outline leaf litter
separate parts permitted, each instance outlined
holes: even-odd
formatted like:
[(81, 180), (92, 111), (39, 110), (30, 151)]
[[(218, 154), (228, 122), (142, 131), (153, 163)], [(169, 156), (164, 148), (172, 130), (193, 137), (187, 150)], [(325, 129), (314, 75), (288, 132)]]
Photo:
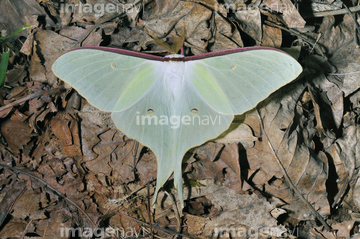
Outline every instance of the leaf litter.
[[(180, 236), (194, 238), (249, 238), (255, 235), (260, 238), (357, 238), (360, 218), (359, 148), (359, 52), (354, 19), (348, 14), (338, 15), (339, 6), (331, 1), (322, 3), (322, 8), (315, 0), (311, 5), (301, 2), (281, 1), (225, 1), (221, 3), (214, 0), (190, 1), (178, 1), (118, 2), (114, 0), (92, 1), (66, 1), (76, 7), (71, 11), (64, 11), (64, 2), (38, 0), (13, 2), (4, 1), (0, 19), (0, 31), (8, 33), (30, 23), (32, 28), (1, 44), (9, 46), (12, 51), (5, 86), (0, 89), (0, 131), (1, 173), (0, 208), (0, 238), (27, 237), (59, 238), (65, 228), (78, 228), (77, 236), (92, 238), (91, 232), (107, 232), (107, 237), (150, 237), (171, 238)], [(127, 137), (116, 129), (106, 113), (98, 111), (52, 74), (51, 66), (58, 57), (67, 51), (80, 46), (109, 46), (162, 55), (167, 53), (153, 37), (158, 38), (170, 44), (175, 43), (177, 38), (184, 37), (185, 55), (256, 45), (280, 48), (296, 57), (305, 68), (298, 80), (280, 89), (253, 109), (235, 119), (231, 128), (220, 138), (191, 150), (186, 154), (183, 164), (185, 188), (185, 207), (182, 212), (173, 195), (174, 190), (172, 180), (166, 184), (156, 209), (151, 208), (150, 203), (156, 177), (156, 158), (150, 150)], [(101, 11), (102, 7), (117, 5), (120, 10), (115, 12)], [(5, 10), (12, 6), (16, 6), (10, 13)]]

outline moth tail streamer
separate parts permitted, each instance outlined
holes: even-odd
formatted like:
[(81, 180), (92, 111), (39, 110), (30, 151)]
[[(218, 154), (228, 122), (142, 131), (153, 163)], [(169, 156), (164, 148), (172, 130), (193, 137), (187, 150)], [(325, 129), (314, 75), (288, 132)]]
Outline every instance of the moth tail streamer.
[[(170, 165), (168, 164), (170, 160), (161, 160), (163, 159), (158, 158), (158, 165), (157, 180), (155, 192), (153, 198), (152, 205), (155, 209), (156, 206), (157, 198), (159, 191), (171, 175), (173, 172), (174, 174), (174, 185), (176, 189), (178, 194), (178, 198), (182, 209), (184, 207), (183, 196), (183, 191), (182, 170), (182, 159), (180, 160), (174, 160), (171, 162), (177, 162)], [(167, 165), (165, 162), (167, 161)], [(164, 162), (163, 164), (161, 163)]]

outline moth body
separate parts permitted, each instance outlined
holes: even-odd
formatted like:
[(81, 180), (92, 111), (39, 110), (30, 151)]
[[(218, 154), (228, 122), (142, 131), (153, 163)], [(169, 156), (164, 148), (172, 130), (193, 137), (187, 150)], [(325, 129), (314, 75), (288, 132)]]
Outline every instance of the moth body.
[(185, 62), (169, 61), (161, 63), (165, 65), (164, 68), (164, 79), (163, 77), (164, 82), (163, 83), (166, 88), (169, 89), (170, 96), (173, 101), (176, 102), (176, 101), (179, 97), (183, 88), (184, 80), (184, 78)]

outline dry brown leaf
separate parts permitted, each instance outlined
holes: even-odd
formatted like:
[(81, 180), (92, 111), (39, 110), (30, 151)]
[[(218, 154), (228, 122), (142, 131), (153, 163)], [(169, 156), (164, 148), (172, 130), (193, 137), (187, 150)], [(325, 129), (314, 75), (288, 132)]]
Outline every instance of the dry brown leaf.
[(33, 154), (34, 157), (38, 159), (46, 155), (48, 159), (59, 158), (74, 157), (82, 155), (81, 151), (80, 138), (77, 120), (73, 119), (70, 115), (63, 114), (59, 114), (50, 120), (49, 126), (39, 139), (38, 144)]
[(20, 117), (17, 119), (8, 119), (1, 123), (0, 129), (2, 134), (11, 150), (13, 154), (18, 155), (26, 144), (29, 143), (32, 137), (36, 135), (32, 133), (32, 130), (30, 126), (24, 122), (27, 118), (28, 117), (18, 112), (17, 115)]
[(217, 138), (214, 141), (218, 143), (228, 144), (235, 143), (241, 143), (244, 148), (247, 149), (253, 147), (256, 140), (257, 142), (259, 138), (254, 136), (252, 130), (248, 125), (244, 124), (237, 124), (234, 122), (229, 128), (229, 129), (224, 132)]
[(163, 0), (155, 0), (154, 2), (154, 6), (152, 10), (153, 14), (158, 17), (165, 17), (169, 15), (176, 7), (179, 4), (180, 0), (169, 1)]
[(335, 144), (333, 145), (327, 149), (327, 153), (331, 156), (331, 161), (329, 160), (330, 165), (334, 165), (331, 167), (335, 167), (335, 174), (330, 178), (329, 183), (331, 190), (329, 190), (329, 197), (333, 199), (333, 207), (338, 204), (342, 202), (339, 200), (343, 197), (346, 192), (345, 188), (346, 189), (348, 185), (350, 174), (352, 175), (353, 173), (353, 169), (352, 167), (347, 164), (349, 164), (346, 160), (342, 158), (341, 151), (338, 146)]
[[(94, 124), (91, 120), (91, 114), (89, 113), (90, 114), (85, 113), (85, 115), (83, 114), (79, 115), (81, 118), (81, 132), (83, 160), (85, 162), (92, 160), (98, 157), (98, 155), (93, 151), (93, 147), (100, 142), (98, 135), (104, 132), (104, 127), (106, 130), (107, 126), (101, 125), (100, 126), (95, 123)], [(106, 125), (105, 121), (104, 124)]]
[[(314, 56), (314, 57), (308, 59), (307, 63), (310, 68), (317, 71), (316, 73), (311, 75), (312, 77), (311, 84), (315, 86), (317, 91), (323, 92), (322, 94), (318, 93), (315, 93), (313, 88), (311, 87), (311, 92), (310, 96), (318, 102), (313, 102), (314, 106), (314, 110), (316, 111), (315, 104), (319, 104), (319, 109), (318, 109), (321, 120), (325, 128), (329, 129), (333, 129), (335, 132), (341, 125), (344, 108), (344, 98), (342, 90), (339, 87), (337, 82), (330, 81), (325, 75), (325, 71), (331, 67), (328, 62), (324, 61), (319, 57)], [(331, 132), (326, 132), (329, 137), (331, 137)]]
[(91, 25), (90, 25), (85, 28), (85, 29), (80, 27), (72, 26), (71, 27), (63, 28), (59, 33), (60, 35), (76, 41), (80, 43), (80, 40), (83, 40), (83, 38), (88, 32), (89, 34), (82, 43), (82, 46), (99, 46), (102, 41), (102, 37), (101, 30), (93, 30)]
[(328, 66), (322, 63), (321, 58), (316, 56), (313, 56), (307, 59), (306, 64), (309, 68), (315, 70), (315, 74), (311, 74), (306, 78), (309, 78), (309, 82), (315, 87), (311, 87), (312, 91), (312, 95), (314, 96), (315, 102), (318, 106), (317, 113), (316, 112), (317, 121), (321, 121), (321, 123), (324, 135), (321, 136), (321, 141), (324, 145), (325, 148), (329, 148), (336, 138), (335, 133), (340, 125), (342, 119), (344, 103), (343, 99), (343, 95), (341, 91), (336, 84), (328, 80), (324, 75), (324, 71)]
[[(141, 158), (137, 158), (136, 171), (136, 172), (139, 176), (140, 181), (139, 181), (138, 185), (144, 185), (150, 181), (151, 180), (156, 178), (157, 176), (157, 161), (155, 156), (152, 152), (148, 152), (143, 154), (139, 154)], [(139, 145), (138, 150), (140, 151), (143, 147), (144, 146)]]
[(45, 69), (37, 52), (37, 42), (34, 42), (33, 47), (33, 54), (30, 63), (30, 69), (29, 76), (30, 74), (30, 79), (34, 81), (44, 82), (48, 82), (47, 81), (45, 73)]
[(83, 120), (87, 120), (92, 123), (101, 127), (106, 128), (110, 127), (111, 128), (115, 128), (115, 126), (112, 120), (109, 112), (100, 111), (100, 110), (90, 104), (86, 104), (78, 113), (78, 116), (82, 118)]
[(359, 73), (360, 75), (360, 59), (358, 59), (357, 62), (350, 63), (346, 69), (343, 70), (345, 71), (337, 74), (343, 75), (341, 74), (345, 75), (344, 79), (343, 80), (343, 84), (342, 91), (344, 92), (344, 96), (346, 97), (350, 94), (354, 93), (356, 91), (360, 88)]
[(149, 33), (149, 35), (154, 36), (160, 39), (167, 36), (167, 35), (172, 29), (179, 21), (182, 18), (188, 14), (192, 11), (195, 5), (194, 3), (181, 1), (172, 12), (170, 16), (164, 17), (158, 17), (152, 18), (152, 16), (149, 17), (149, 19), (143, 19), (144, 21), (143, 23), (146, 29)]
[(276, 28), (271, 26), (265, 25), (263, 25), (263, 37), (261, 43), (262, 46), (264, 46), (276, 48), (280, 48), (282, 43), (282, 33), (280, 28)]
[(30, 34), (25, 41), (21, 49), (20, 48), (20, 52), (21, 52), (26, 55), (29, 56), (32, 54), (33, 43), (34, 39), (34, 35), (32, 34)]
[[(300, 122), (305, 121), (297, 125), (293, 125), (294, 121), (299, 119), (293, 118), (302, 115), (302, 107), (296, 107), (296, 100), (300, 98), (303, 87), (299, 83), (289, 91), (290, 87), (286, 88), (288, 92), (280, 90), (275, 95), (284, 95), (279, 105), (273, 97), (273, 101), (264, 101), (269, 103), (260, 109), (260, 114), (263, 118), (264, 129), (269, 139), (292, 181), (321, 214), (325, 215), (329, 215), (329, 206), (326, 195), (326, 188), (325, 183), (328, 177), (327, 158), (323, 152), (316, 154), (305, 145), (304, 139), (312, 141), (313, 134), (303, 135), (304, 131), (300, 125), (308, 125), (305, 122), (310, 119), (300, 118)], [(239, 158), (245, 162), (240, 165), (249, 165), (248, 176), (245, 175), (255, 187), (261, 189), (274, 196), (279, 198), (289, 204), (283, 207), (290, 211), (296, 218), (303, 219), (309, 219), (310, 210), (299, 202), (299, 200), (288, 187), (287, 182), (284, 181), (283, 176), (265, 137), (262, 137), (263, 141), (255, 143), (255, 147), (248, 149), (246, 153), (248, 160)], [(257, 112), (252, 112), (247, 114), (244, 122), (251, 126), (256, 135), (261, 135)]]
[(7, 100), (4, 101), (5, 104), (10, 103), (10, 102), (18, 99), (23, 97), (27, 94), (28, 90), (29, 89), (25, 86), (18, 86), (13, 88), (7, 97)]
[(360, 179), (358, 178), (357, 177), (353, 190), (353, 201), (354, 203), (357, 208), (360, 208)]
[(196, 154), (196, 158), (198, 158), (202, 160), (209, 159), (213, 162), (214, 161), (216, 160), (220, 152), (223, 148), (223, 145), (214, 143), (213, 142), (209, 142), (197, 148), (196, 148), (195, 152)]
[[(323, 36), (319, 40), (318, 44), (323, 47), (325, 52), (330, 56), (337, 52), (343, 47), (344, 47), (354, 40), (354, 24), (352, 19), (349, 14), (345, 14), (343, 20), (343, 21), (338, 24), (336, 21), (334, 16), (327, 16), (323, 18), (323, 21), (318, 31)], [(343, 58), (342, 61), (346, 59), (347, 58)]]
[(337, 230), (336, 235), (338, 237), (346, 238), (350, 238), (351, 231), (353, 230), (354, 224), (355, 222), (351, 220), (349, 221), (344, 221), (340, 223), (337, 223), (331, 226), (335, 230)]
[(271, 10), (282, 14), (278, 17), (290, 28), (302, 28), (304, 27), (306, 22), (305, 21), (299, 13), (296, 8), (290, 0), (279, 0), (281, 1), (275, 0), (264, 0), (262, 3), (264, 4), (271, 9)]
[(40, 165), (37, 171), (43, 175), (44, 182), (49, 185), (63, 195), (66, 195), (70, 197), (80, 197), (79, 192), (83, 191), (84, 185), (80, 176), (78, 169), (75, 165), (73, 160), (69, 158), (67, 164), (60, 161), (51, 161), (48, 163)]
[[(359, 141), (360, 135), (360, 131), (357, 125), (353, 125), (346, 128), (343, 133), (343, 137), (336, 140), (336, 144), (335, 145), (337, 153), (341, 161), (343, 168), (336, 168), (340, 175), (345, 175), (341, 178), (342, 180), (341, 185), (339, 181), (339, 192), (343, 186), (347, 186), (343, 177), (346, 175), (353, 186), (350, 189), (354, 191), (348, 193), (348, 196), (353, 203), (358, 207), (360, 207), (360, 204), (358, 198), (359, 192), (359, 188), (357, 184), (355, 184), (357, 176), (356, 172), (356, 168), (358, 168), (360, 164), (359, 157), (360, 159), (360, 146)], [(348, 175), (344, 174), (346, 173), (339, 170), (341, 169), (345, 169)]]
[[(225, 162), (236, 175), (237, 177), (237, 183), (235, 180), (232, 185), (228, 185), (232, 189), (238, 192), (242, 192), (241, 187), (242, 189), (241, 169), (241, 167), (239, 157), (239, 145), (236, 143), (231, 143), (233, 144), (226, 145), (224, 149), (221, 153), (221, 154), (220, 158)], [(224, 184), (227, 185), (226, 183)]]
[(13, 212), (11, 212), (11, 215), (16, 218), (25, 219), (28, 217), (33, 217), (32, 215), (37, 212), (35, 211), (39, 209), (40, 209), (40, 205), (41, 195), (31, 190), (27, 190), (26, 192), (17, 199), (15, 204), (13, 207)]
[(254, 39), (256, 43), (260, 43), (262, 38), (262, 34), (263, 30), (262, 31), (261, 17), (260, 10), (258, 9), (244, 9), (246, 10), (236, 11), (235, 14), (235, 18), (239, 24), (241, 30)]
[(26, 228), (27, 224), (29, 224), (25, 221), (14, 218), (4, 225), (0, 232), (0, 238), (20, 238)]
[(135, 174), (133, 170), (134, 164), (134, 153), (133, 153), (135, 141), (133, 140), (128, 140), (124, 139), (124, 134), (117, 130), (113, 129), (104, 132), (99, 135), (100, 142), (93, 148), (94, 152), (99, 156), (91, 161), (87, 161), (85, 165), (91, 171), (97, 174), (109, 175), (109, 180), (113, 180), (113, 183), (127, 183), (135, 180)]
[[(3, 189), (5, 195), (1, 198), (0, 205), (0, 225), (3, 225), (4, 222), (8, 215), (8, 214), (12, 212), (14, 208), (14, 204), (18, 198), (19, 199), (22, 196), (26, 189), (26, 185), (25, 185), (24, 181), (16, 180), (18, 181), (14, 181), (9, 185), (3, 184), (4, 190)], [(17, 208), (14, 209), (17, 210)]]
[(289, 47), (282, 47), (281, 50), (287, 53), (293, 57), (294, 59), (299, 60), (300, 55), (301, 51), (301, 46), (290, 46), (292, 47), (287, 48)]
[[(194, 163), (194, 158), (190, 158), (186, 163), (188, 164), (184, 172), (188, 179), (195, 180), (209, 179), (210, 178), (214, 179), (216, 183), (223, 185), (232, 189), (240, 193), (243, 192), (241, 188), (242, 184), (239, 180), (240, 176), (238, 161), (236, 162), (239, 154), (237, 148), (237, 144), (233, 144), (224, 148), (222, 144), (212, 143), (214, 142), (209, 142), (197, 148), (196, 147), (194, 156), (196, 160)], [(193, 190), (197, 190), (195, 185)]]
[(240, 33), (234, 26), (231, 22), (227, 21), (224, 17), (217, 13), (215, 13), (215, 19), (213, 27), (217, 26), (216, 27), (216, 31), (214, 35), (213, 34), (214, 42), (214, 43), (210, 48), (211, 51), (217, 51), (227, 49), (232, 49), (242, 47), (244, 46)]
[(190, 13), (185, 16), (187, 17), (182, 18), (176, 25), (176, 30), (179, 34), (182, 31), (184, 31), (187, 42), (185, 45), (190, 45), (194, 49), (192, 53), (201, 52), (205, 52), (208, 45), (208, 41), (211, 37), (211, 33), (207, 23), (211, 17), (212, 13), (209, 9), (199, 4), (196, 4)]
[[(149, 36), (145, 31), (139, 30), (132, 30), (127, 27), (123, 27), (119, 32), (112, 34), (110, 44), (113, 45), (121, 47), (125, 45), (126, 45), (128, 49), (136, 51), (141, 51), (142, 49), (146, 49), (148, 45), (153, 44), (154, 44), (154, 39)], [(158, 52), (162, 52), (165, 50), (163, 49), (159, 49)], [(152, 50), (156, 52), (156, 48)]]
[[(35, 42), (33, 52), (34, 55), (31, 61), (30, 68), (30, 77), (36, 81), (47, 82), (52, 85), (57, 81), (57, 77), (52, 73), (51, 67), (55, 60), (59, 57), (65, 52), (76, 47), (77, 42), (69, 39), (49, 30), (40, 30), (35, 35)], [(42, 60), (39, 59), (44, 59), (44, 63)]]
[[(0, 17), (0, 28), (1, 30), (5, 29), (7, 31), (7, 35), (9, 35), (16, 31), (20, 28), (24, 26), (28, 25), (26, 18), (33, 16), (46, 16), (45, 12), (35, 0), (1, 0)], [(28, 31), (22, 31), (12, 38), (14, 39), (20, 36), (26, 36)]]
[[(143, 224), (140, 223), (135, 220), (131, 220), (131, 218), (136, 218), (136, 215), (132, 212), (128, 211), (125, 215), (116, 214), (109, 219), (109, 223), (113, 228), (118, 229), (123, 229), (123, 234), (121, 230), (120, 231), (120, 235), (118, 235), (124, 237), (132, 236), (130, 237), (135, 236), (135, 231), (141, 235), (142, 236), (147, 233), (142, 234), (144, 232), (141, 228)], [(130, 235), (131, 231), (134, 234)], [(128, 235), (125, 234), (128, 233)]]
[[(42, 238), (57, 238), (63, 233), (64, 237), (65, 236), (67, 235), (67, 230), (73, 228), (71, 222), (71, 220), (67, 220), (65, 219), (67, 215), (67, 210), (65, 209), (58, 209), (60, 210), (55, 210), (50, 212), (49, 219), (44, 221), (46, 224), (44, 229), (43, 227), (43, 231)], [(70, 232), (68, 235), (71, 235)]]
[(23, 83), (24, 78), (27, 76), (27, 72), (25, 68), (25, 66), (16, 66), (12, 69), (7, 71), (5, 84), (8, 86), (14, 87), (22, 83)]
[(218, 12), (225, 17), (227, 16), (227, 12), (224, 6), (225, 5), (219, 4), (219, 2), (215, 0), (189, 0), (189, 1), (201, 4), (212, 10), (214, 10)]
[[(241, 238), (247, 236), (257, 236), (264, 235), (281, 237), (286, 230), (283, 226), (277, 226), (276, 220), (270, 215), (270, 211), (274, 209), (275, 206), (266, 201), (265, 198), (260, 198), (254, 194), (250, 195), (241, 195), (230, 189), (214, 183), (212, 179), (199, 181), (201, 184), (206, 185), (198, 188), (198, 190), (192, 190), (191, 197), (194, 198), (204, 197), (210, 201), (211, 205), (218, 213), (209, 218), (190, 216), (186, 215), (185, 218), (190, 219), (185, 222), (189, 229), (195, 225), (193, 232), (198, 236), (203, 236), (209, 238), (211, 235), (217, 237), (221, 231), (226, 231), (230, 232), (232, 237), (236, 237)], [(253, 231), (247, 230), (251, 227)]]
[[(97, 177), (97, 175), (91, 172), (88, 172), (85, 177), (86, 185), (87, 185), (86, 187), (91, 196), (94, 194), (101, 194), (105, 196), (105, 198), (109, 197), (111, 194), (110, 189), (109, 191), (108, 185), (103, 185), (99, 180)], [(106, 203), (104, 202), (103, 202), (101, 203)]]
[(194, 236), (198, 236), (202, 234), (203, 234), (203, 230), (207, 220), (206, 218), (185, 213), (184, 218), (184, 223), (187, 225), (192, 225), (188, 227), (187, 226), (187, 231), (190, 235)]
[[(123, 6), (120, 2), (116, 1), (98, 0), (87, 0), (85, 3), (81, 1), (77, 0), (71, 0), (69, 1), (61, 2), (60, 8), (60, 12), (63, 20), (62, 21), (63, 25), (68, 25), (68, 23), (90, 23), (88, 22), (96, 23), (101, 21), (114, 15), (119, 14), (123, 12)], [(127, 4), (131, 6), (131, 3)], [(130, 13), (133, 11), (129, 11)]]
[[(217, 183), (222, 184), (225, 180), (225, 176), (223, 170), (229, 166), (222, 160), (217, 160), (213, 162), (212, 162), (208, 159), (202, 159), (195, 162), (188, 166), (185, 172), (189, 171), (192, 173), (187, 175), (188, 178), (194, 180), (209, 179), (213, 179), (215, 183)], [(195, 155), (195, 159), (199, 156)]]

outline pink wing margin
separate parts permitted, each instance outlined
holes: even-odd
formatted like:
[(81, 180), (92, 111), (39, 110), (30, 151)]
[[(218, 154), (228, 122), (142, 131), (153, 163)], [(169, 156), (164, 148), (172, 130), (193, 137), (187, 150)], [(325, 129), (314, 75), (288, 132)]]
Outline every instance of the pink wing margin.
[(234, 53), (253, 50), (263, 50), (265, 49), (270, 50), (274, 50), (288, 55), (287, 53), (278, 49), (269, 47), (263, 47), (259, 46), (251, 47), (247, 47), (231, 49), (224, 50), (212, 52), (204, 53), (192, 56), (175, 58), (172, 58), (157, 56), (145, 53), (122, 49), (108, 47), (94, 46), (87, 46), (89, 47), (84, 47), (76, 48), (69, 51), (73, 51), (81, 49), (95, 49), (100, 50), (117, 53), (120, 54), (133, 56), (151, 60), (162, 61), (189, 61), (203, 59), (205, 58), (219, 56)]

